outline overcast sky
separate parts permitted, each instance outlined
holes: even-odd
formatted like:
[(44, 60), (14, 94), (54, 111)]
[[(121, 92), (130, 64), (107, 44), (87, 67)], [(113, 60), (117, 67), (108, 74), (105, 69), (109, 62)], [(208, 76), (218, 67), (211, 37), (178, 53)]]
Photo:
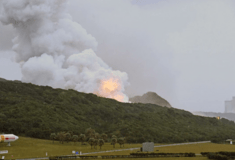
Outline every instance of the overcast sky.
[[(230, 100), (235, 94), (235, 44), (235, 2), (232, 0), (70, 0), (68, 11), (72, 16), (74, 20), (83, 26), (89, 34), (96, 38), (98, 45), (96, 54), (104, 60), (113, 69), (122, 71), (128, 73), (130, 85), (126, 90), (127, 96), (141, 95), (149, 91), (155, 92), (170, 102), (173, 107), (191, 111), (205, 111), (224, 112), (224, 100)], [(16, 79), (21, 80), (21, 74), (20, 65), (14, 62), (14, 54), (11, 50), (14, 34), (14, 30), (12, 26), (4, 26), (0, 23), (0, 77), (12, 80)]]

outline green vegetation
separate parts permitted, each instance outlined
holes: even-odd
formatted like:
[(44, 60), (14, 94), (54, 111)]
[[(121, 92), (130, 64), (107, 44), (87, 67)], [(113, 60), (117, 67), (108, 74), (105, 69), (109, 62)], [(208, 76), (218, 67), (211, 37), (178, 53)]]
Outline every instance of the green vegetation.
[(125, 138), (123, 137), (120, 138), (118, 138), (117, 142), (119, 143), (120, 147), (120, 149), (122, 145), (124, 148)]
[[(146, 141), (152, 141), (158, 143), (165, 143), (209, 140), (214, 139), (235, 139), (235, 126), (234, 122), (224, 119), (218, 120), (214, 118), (195, 116), (189, 112), (182, 110), (171, 108), (162, 107), (152, 104), (130, 103), (120, 103), (115, 100), (99, 97), (93, 94), (87, 94), (78, 92), (74, 90), (53, 89), (47, 86), (40, 86), (24, 83), (17, 81), (0, 81), (0, 131), (6, 133), (12, 133), (18, 135), (39, 138), (49, 139), (51, 134), (61, 132), (60, 143), (66, 142), (66, 137), (71, 139), (71, 135), (64, 136), (63, 132), (71, 132), (80, 137), (89, 126), (99, 133), (107, 133), (107, 141), (111, 142), (112, 135), (116, 135), (116, 137), (124, 137), (127, 143), (138, 143)], [(84, 141), (87, 141), (86, 137), (89, 133), (85, 134)]]
[(72, 139), (74, 142), (74, 143), (78, 141), (78, 136), (77, 135), (73, 135)]
[(105, 142), (103, 139), (99, 139), (98, 142), (99, 147), (100, 145), (100, 150), (102, 146), (103, 146)]
[(230, 160), (235, 158), (235, 152), (229, 152), (221, 151), (219, 152), (201, 152), (201, 153), (202, 156), (206, 156), (210, 159), (221, 160)]
[(113, 134), (111, 141), (112, 146), (113, 144), (113, 148), (115, 148), (115, 144), (117, 143), (117, 137), (114, 135)]
[[(101, 158), (103, 159), (124, 158), (133, 158), (131, 159), (140, 158), (151, 158), (168, 157), (196, 157), (196, 154), (194, 153), (160, 153), (150, 152), (146, 152), (144, 153), (132, 153), (129, 155), (102, 155)], [(94, 156), (88, 155), (90, 156), (79, 156), (82, 158), (89, 158), (96, 159), (100, 156)], [(58, 159), (62, 159), (59, 157), (57, 158), (53, 157), (53, 159), (57, 160)], [(67, 156), (66, 158), (68, 158)]]

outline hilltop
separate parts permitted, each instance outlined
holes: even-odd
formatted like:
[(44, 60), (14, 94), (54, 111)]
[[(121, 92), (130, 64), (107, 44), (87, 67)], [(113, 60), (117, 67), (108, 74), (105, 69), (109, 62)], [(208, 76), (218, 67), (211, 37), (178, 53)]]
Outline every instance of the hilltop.
[(134, 103), (149, 103), (158, 105), (164, 107), (172, 108), (172, 107), (168, 101), (161, 97), (157, 94), (154, 92), (148, 92), (146, 93), (141, 96), (137, 96), (130, 98), (130, 101)]
[(137, 103), (122, 103), (115, 100), (99, 97), (93, 94), (88, 94), (69, 89), (70, 90), (57, 89), (47, 86), (40, 86), (28, 83), (19, 83), (19, 81), (9, 81), (0, 81), (0, 131), (6, 133), (13, 133), (17, 135), (39, 138), (49, 138), (50, 133), (55, 133), (61, 131), (73, 131), (74, 135), (84, 133), (87, 128), (91, 127), (100, 133), (105, 132), (110, 137), (114, 134), (119, 137), (126, 137), (127, 142), (136, 142), (153, 141), (157, 143), (165, 142), (182, 142), (193, 141), (210, 140), (214, 138), (219, 139), (235, 138), (235, 122), (224, 119), (218, 120), (215, 118), (196, 116), (187, 111), (172, 108), (162, 107), (158, 105)]

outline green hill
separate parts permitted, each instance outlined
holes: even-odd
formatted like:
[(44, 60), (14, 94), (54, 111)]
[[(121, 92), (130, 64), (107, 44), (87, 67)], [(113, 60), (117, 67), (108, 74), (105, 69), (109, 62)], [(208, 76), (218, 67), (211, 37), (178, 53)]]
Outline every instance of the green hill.
[(141, 142), (145, 141), (164, 142), (179, 142), (194, 141), (209, 140), (217, 138), (220, 139), (235, 138), (235, 126), (234, 122), (224, 119), (218, 120), (215, 118), (196, 116), (187, 111), (171, 108), (163, 107), (152, 104), (130, 103), (121, 103), (111, 99), (102, 98), (92, 94), (81, 93), (74, 90), (53, 89), (47, 86), (40, 86), (24, 83), (19, 83), (19, 81), (0, 81), (0, 132), (11, 133), (18, 135), (40, 138), (49, 138), (50, 133), (62, 131), (72, 131), (76, 134), (84, 133), (86, 128), (92, 127), (97, 132), (101, 133), (105, 132), (110, 137), (113, 133), (117, 136), (125, 136), (128, 142)]

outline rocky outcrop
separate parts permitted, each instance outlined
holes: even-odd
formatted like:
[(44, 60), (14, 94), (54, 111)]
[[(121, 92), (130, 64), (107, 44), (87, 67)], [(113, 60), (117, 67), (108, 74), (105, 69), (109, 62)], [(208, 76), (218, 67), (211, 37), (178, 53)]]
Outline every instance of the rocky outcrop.
[(148, 92), (146, 93), (141, 96), (136, 96), (129, 99), (132, 103), (149, 103), (158, 105), (164, 107), (172, 108), (172, 107), (169, 102), (164, 99), (154, 92)]

